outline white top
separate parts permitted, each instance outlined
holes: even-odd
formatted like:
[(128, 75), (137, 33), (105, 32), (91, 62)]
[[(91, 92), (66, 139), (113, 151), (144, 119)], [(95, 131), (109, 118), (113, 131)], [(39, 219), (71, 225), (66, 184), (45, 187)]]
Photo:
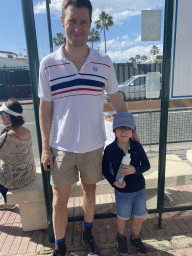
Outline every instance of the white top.
[(107, 140), (105, 142), (105, 147), (112, 143), (115, 139), (115, 135), (113, 131), (113, 122), (108, 121), (104, 120), (105, 127)]
[[(1, 161), (2, 169), (0, 167), (0, 184), (7, 188), (12, 189), (23, 187), (27, 185), (33, 181), (36, 175), (36, 169), (33, 152), (32, 151), (32, 141), (31, 137), (26, 141), (19, 140), (12, 137), (8, 134), (4, 144), (0, 150), (0, 157)], [(2, 145), (6, 135), (4, 132), (0, 137), (0, 145)]]
[(104, 94), (104, 88), (110, 95), (118, 91), (118, 84), (113, 65), (109, 57), (91, 48), (89, 55), (79, 72), (76, 67), (76, 66), (65, 57), (63, 51), (63, 44), (58, 50), (43, 58), (40, 64), (39, 89), (38, 94), (40, 98), (46, 101), (53, 101), (54, 105), (54, 135), (51, 147), (61, 150), (78, 153), (83, 153), (92, 151), (104, 146), (104, 142), (106, 139), (103, 114)]

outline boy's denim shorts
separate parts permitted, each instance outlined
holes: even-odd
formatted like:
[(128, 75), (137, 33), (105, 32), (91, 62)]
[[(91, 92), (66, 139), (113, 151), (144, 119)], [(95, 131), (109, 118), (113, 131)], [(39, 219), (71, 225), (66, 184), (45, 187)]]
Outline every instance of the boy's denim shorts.
[(146, 201), (146, 197), (145, 188), (137, 192), (127, 193), (123, 193), (115, 190), (116, 206), (117, 217), (124, 220), (128, 220), (132, 214), (134, 217), (141, 218), (145, 217), (147, 214)]

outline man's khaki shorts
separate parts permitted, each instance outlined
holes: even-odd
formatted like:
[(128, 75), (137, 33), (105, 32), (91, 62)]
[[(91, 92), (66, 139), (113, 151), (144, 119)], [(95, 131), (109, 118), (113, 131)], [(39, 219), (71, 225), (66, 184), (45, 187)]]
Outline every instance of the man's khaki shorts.
[(90, 152), (84, 153), (76, 153), (58, 150), (59, 149), (52, 148), (52, 152), (54, 157), (54, 166), (51, 170), (51, 178), (50, 182), (53, 187), (67, 187), (79, 181), (79, 173), (82, 180), (89, 184), (94, 184), (100, 181), (102, 177), (102, 157), (103, 147), (96, 150)]

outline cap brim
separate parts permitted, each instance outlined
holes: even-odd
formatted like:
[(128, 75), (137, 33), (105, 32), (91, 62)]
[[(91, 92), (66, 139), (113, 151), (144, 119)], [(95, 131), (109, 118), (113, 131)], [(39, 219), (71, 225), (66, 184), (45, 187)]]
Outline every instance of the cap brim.
[(135, 125), (131, 124), (127, 125), (127, 124), (122, 122), (120, 125), (113, 126), (113, 129), (115, 129), (121, 126), (125, 126), (131, 128), (133, 131), (135, 129)]

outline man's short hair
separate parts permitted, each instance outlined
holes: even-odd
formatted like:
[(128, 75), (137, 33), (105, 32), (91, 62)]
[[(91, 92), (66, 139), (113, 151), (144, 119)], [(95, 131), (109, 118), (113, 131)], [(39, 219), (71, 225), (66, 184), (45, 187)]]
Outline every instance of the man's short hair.
[(90, 1), (91, 0), (63, 0), (62, 7), (62, 14), (64, 19), (65, 17), (65, 12), (69, 5), (72, 5), (78, 8), (84, 8), (82, 7), (88, 8), (89, 12), (90, 23), (92, 20), (92, 5)]

